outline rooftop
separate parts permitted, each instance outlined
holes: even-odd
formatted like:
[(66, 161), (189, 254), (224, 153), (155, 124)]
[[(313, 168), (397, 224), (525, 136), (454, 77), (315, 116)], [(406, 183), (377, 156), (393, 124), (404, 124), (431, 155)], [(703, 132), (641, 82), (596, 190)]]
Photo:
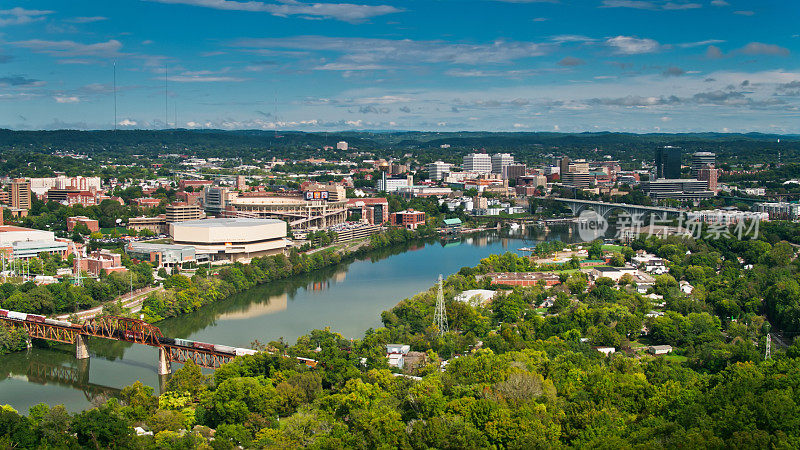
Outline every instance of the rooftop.
[(276, 219), (239, 218), (212, 218), (210, 219), (202, 219), (180, 222), (174, 225), (179, 225), (182, 227), (204, 227), (226, 228), (233, 227), (248, 227), (267, 224), (280, 223), (284, 221)]

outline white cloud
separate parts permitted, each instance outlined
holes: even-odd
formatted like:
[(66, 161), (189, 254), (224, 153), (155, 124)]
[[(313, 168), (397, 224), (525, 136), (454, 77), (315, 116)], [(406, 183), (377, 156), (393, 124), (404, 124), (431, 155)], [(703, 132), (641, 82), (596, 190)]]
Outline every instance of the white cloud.
[(615, 49), (615, 53), (629, 55), (651, 53), (661, 50), (661, 45), (656, 41), (652, 39), (627, 36), (620, 36), (622, 35), (606, 39), (607, 45)]
[(0, 10), (0, 26), (15, 25), (22, 25), (37, 21), (43, 20), (45, 16), (54, 13), (54, 11), (46, 10), (31, 10), (19, 7), (5, 10)]
[(266, 12), (278, 17), (299, 16), (303, 18), (322, 18), (335, 19), (348, 22), (362, 22), (373, 17), (400, 12), (404, 10), (388, 5), (370, 5), (343, 3), (305, 3), (294, 0), (283, 0), (278, 3), (268, 3), (257, 1), (209, 0), (149, 0), (160, 3), (189, 5), (231, 11)]
[(80, 24), (92, 23), (102, 21), (108, 20), (108, 18), (103, 16), (79, 16), (81, 17), (76, 17), (72, 19), (67, 20), (68, 22)]
[(59, 57), (89, 56), (98, 57), (116, 57), (121, 55), (119, 51), (123, 45), (118, 41), (113, 39), (105, 42), (101, 42), (93, 44), (84, 44), (68, 40), (56, 41), (52, 41), (37, 39), (23, 41), (11, 42), (11, 44), (20, 47), (26, 48), (35, 52), (48, 54)]
[(321, 66), (322, 70), (365, 70), (361, 67), (370, 64), (381, 65), (386, 62), (419, 63), (446, 63), (472, 65), (498, 63), (506, 63), (516, 60), (543, 55), (548, 46), (531, 42), (506, 41), (498, 40), (491, 43), (478, 44), (452, 43), (441, 41), (416, 41), (408, 39), (397, 40), (361, 38), (342, 38), (322, 36), (297, 36), (284, 38), (241, 39), (233, 43), (233, 46), (254, 51), (272, 51), (282, 49), (341, 53), (340, 60)]
[(725, 6), (729, 6), (730, 4), (725, 0), (712, 0), (710, 5), (722, 7)]
[(59, 103), (76, 103), (80, 102), (80, 101), (79, 97), (75, 96), (59, 96), (57, 95), (53, 97), (56, 102)]
[(754, 11), (746, 10), (737, 10), (739, 11), (734, 11), (734, 14), (745, 16), (752, 16), (756, 13)]
[(716, 39), (709, 39), (707, 40), (692, 42), (677, 44), (678, 47), (683, 48), (690, 48), (707, 45), (714, 44), (724, 43), (724, 40)]
[(657, 1), (635, 0), (603, 0), (602, 7), (609, 8), (628, 8), (650, 10), (683, 10), (700, 8), (703, 6), (698, 3), (687, 2)]
[(315, 67), (314, 70), (327, 71), (353, 71), (376, 70), (388, 70), (393, 68), (389, 66), (380, 65), (376, 64), (363, 64), (363, 65), (344, 63), (328, 63), (323, 65)]
[(118, 122), (119, 127), (120, 126), (127, 127), (134, 127), (138, 125), (138, 122), (135, 120), (127, 119), (127, 118), (123, 120)]
[(761, 42), (751, 42), (738, 50), (738, 51), (744, 54), (753, 55), (772, 55), (787, 56), (791, 53), (788, 49), (776, 45), (760, 43)]
[[(209, 75), (195, 74), (187, 74), (185, 75), (176, 75), (166, 77), (169, 81), (185, 83), (204, 82), (242, 82), (247, 80), (246, 78), (242, 78), (229, 76)], [(157, 78), (160, 80), (164, 78)]]

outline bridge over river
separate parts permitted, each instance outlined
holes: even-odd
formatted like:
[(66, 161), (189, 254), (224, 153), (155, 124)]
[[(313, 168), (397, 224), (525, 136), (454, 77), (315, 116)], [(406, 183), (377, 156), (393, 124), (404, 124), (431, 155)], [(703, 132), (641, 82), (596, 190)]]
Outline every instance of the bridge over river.
[(583, 200), (563, 198), (551, 198), (552, 200), (567, 204), (573, 214), (577, 216), (585, 210), (592, 209), (604, 218), (608, 218), (609, 214), (613, 211), (620, 210), (634, 217), (641, 217), (650, 214), (656, 213), (665, 216), (672, 214), (677, 216), (686, 210), (676, 208), (653, 206), (637, 205), (622, 203), (612, 203), (597, 201)]
[[(160, 376), (171, 372), (171, 363), (184, 363), (191, 360), (200, 367), (215, 369), (238, 356), (256, 354), (256, 350), (164, 337), (159, 328), (142, 320), (115, 316), (105, 316), (93, 317), (80, 324), (47, 318), (43, 316), (0, 309), (0, 320), (12, 326), (23, 328), (30, 338), (35, 338), (75, 345), (75, 357), (80, 360), (89, 358), (89, 352), (86, 343), (86, 338), (91, 337), (128, 342), (150, 346), (158, 349), (159, 361), (157, 371)], [(316, 365), (316, 361), (304, 358), (296, 358), (301, 362), (312, 367)]]

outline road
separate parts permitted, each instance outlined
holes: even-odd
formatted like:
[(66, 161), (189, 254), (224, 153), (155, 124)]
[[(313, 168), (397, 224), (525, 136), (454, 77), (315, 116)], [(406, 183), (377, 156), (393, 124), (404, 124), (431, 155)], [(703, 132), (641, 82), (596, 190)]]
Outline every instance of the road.
[[(157, 287), (148, 287), (135, 291), (132, 296), (130, 294), (126, 294), (97, 307), (80, 311), (74, 315), (83, 320), (89, 319), (101, 314), (104, 305), (114, 303), (121, 300), (123, 308), (129, 308), (131, 312), (136, 312), (140, 311), (144, 300), (149, 294), (155, 291), (163, 290), (163, 287), (159, 286)], [(74, 314), (63, 314), (55, 318), (59, 320), (66, 320)]]

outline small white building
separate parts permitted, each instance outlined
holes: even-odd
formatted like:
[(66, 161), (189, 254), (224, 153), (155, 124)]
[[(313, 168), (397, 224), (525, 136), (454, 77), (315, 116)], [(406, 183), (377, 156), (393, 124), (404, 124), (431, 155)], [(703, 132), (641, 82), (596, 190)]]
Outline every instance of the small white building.
[(606, 355), (607, 356), (616, 352), (616, 349), (613, 347), (607, 347), (597, 346), (599, 347), (594, 347), (594, 349)]
[(410, 350), (410, 346), (405, 344), (386, 344), (388, 363), (390, 367), (395, 367), (401, 369), (404, 367), (404, 357)]
[(694, 289), (694, 288), (689, 282), (685, 281), (680, 281), (679, 284), (680, 289), (683, 293), (688, 295), (692, 293)]
[(480, 289), (473, 289), (471, 290), (464, 291), (454, 297), (455, 300), (469, 304), (472, 306), (478, 306), (490, 302), (496, 293), (497, 291)]
[(671, 353), (673, 349), (670, 345), (653, 345), (648, 348), (648, 350), (651, 354), (656, 355), (662, 355)]

